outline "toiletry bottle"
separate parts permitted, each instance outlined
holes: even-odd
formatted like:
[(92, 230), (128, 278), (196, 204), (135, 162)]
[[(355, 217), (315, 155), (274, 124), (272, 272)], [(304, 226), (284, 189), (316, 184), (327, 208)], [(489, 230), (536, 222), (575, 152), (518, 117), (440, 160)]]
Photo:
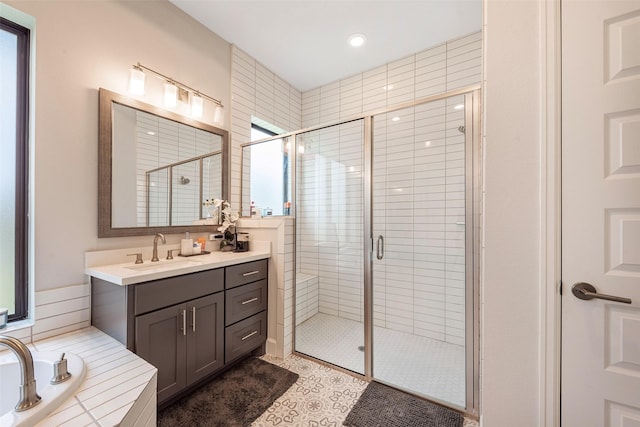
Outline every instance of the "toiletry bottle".
[(206, 240), (204, 237), (201, 237), (196, 239), (196, 241), (199, 243), (201, 251), (202, 252), (204, 253), (205, 251), (206, 244)]
[(185, 256), (187, 256), (192, 255), (193, 251), (193, 241), (194, 240), (189, 237), (189, 232), (186, 232), (185, 237), (185, 238), (181, 240), (181, 244), (180, 255)]

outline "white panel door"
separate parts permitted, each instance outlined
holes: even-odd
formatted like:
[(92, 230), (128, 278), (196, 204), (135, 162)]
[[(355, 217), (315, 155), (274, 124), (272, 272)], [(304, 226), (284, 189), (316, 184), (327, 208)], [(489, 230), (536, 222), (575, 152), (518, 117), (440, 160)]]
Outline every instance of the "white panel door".
[[(562, 1), (562, 288), (562, 427), (640, 427), (640, 1)], [(579, 282), (591, 283), (599, 293), (629, 298), (632, 304), (599, 299), (581, 300), (572, 294), (572, 287)]]

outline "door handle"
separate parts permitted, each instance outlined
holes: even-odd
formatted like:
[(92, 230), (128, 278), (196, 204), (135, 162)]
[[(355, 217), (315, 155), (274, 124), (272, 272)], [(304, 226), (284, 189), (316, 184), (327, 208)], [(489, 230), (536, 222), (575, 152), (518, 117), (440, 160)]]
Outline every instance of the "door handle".
[(384, 256), (384, 239), (382, 235), (379, 235), (377, 239), (376, 256), (378, 260), (382, 260)]
[(194, 305), (192, 308), (192, 331), (195, 332), (196, 330), (196, 308)]
[(575, 283), (572, 287), (572, 291), (573, 295), (582, 300), (600, 299), (617, 302), (628, 304), (632, 304), (632, 300), (629, 298), (615, 296), (603, 294), (598, 293), (595, 287), (588, 283), (581, 282)]

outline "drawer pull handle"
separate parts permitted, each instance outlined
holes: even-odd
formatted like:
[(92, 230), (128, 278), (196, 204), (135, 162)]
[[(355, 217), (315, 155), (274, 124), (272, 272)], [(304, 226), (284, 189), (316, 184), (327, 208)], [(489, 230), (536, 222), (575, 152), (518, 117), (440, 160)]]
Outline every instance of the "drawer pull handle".
[(258, 332), (257, 330), (256, 330), (251, 333), (245, 336), (241, 339), (243, 341), (259, 333)]
[(194, 305), (192, 308), (192, 329), (194, 333), (196, 330), (196, 308)]
[(242, 274), (243, 277), (245, 277), (260, 273), (260, 270), (255, 270), (253, 271), (247, 272)]
[(182, 314), (181, 312), (182, 318), (182, 329), (183, 335), (187, 336), (186, 335), (186, 310), (182, 310)]
[(244, 300), (241, 304), (243, 305), (257, 301), (259, 299), (256, 297), (253, 298), (245, 301)]

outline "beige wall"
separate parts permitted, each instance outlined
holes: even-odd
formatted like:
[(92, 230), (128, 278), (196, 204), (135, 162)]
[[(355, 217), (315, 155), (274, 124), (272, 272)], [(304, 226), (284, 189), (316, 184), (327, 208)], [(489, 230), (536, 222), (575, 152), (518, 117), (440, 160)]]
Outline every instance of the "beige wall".
[[(230, 86), (230, 45), (168, 2), (162, 1), (8, 1), (7, 4), (36, 18), (36, 116), (35, 141), (35, 287), (37, 291), (87, 282), (84, 272), (84, 251), (97, 249), (151, 245), (150, 237), (97, 239), (98, 88), (102, 87), (126, 95), (130, 68), (137, 61), (221, 100), (228, 110)], [(160, 82), (149, 75), (146, 80), (153, 86), (141, 100), (159, 105)], [(169, 236), (169, 243), (177, 243), (179, 236)]]

